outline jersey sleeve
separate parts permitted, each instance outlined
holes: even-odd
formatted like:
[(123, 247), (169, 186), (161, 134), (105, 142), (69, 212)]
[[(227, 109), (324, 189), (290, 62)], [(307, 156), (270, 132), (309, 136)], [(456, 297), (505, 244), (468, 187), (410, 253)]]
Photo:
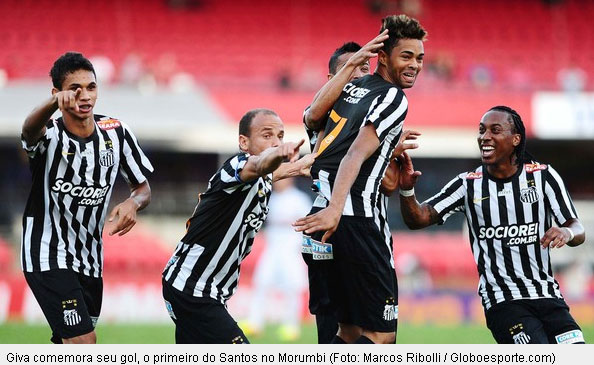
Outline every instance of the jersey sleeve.
[(451, 215), (457, 212), (463, 212), (465, 209), (465, 203), (466, 189), (463, 182), (464, 182), (463, 178), (460, 174), (443, 187), (441, 191), (424, 202), (425, 203), (433, 207), (438, 214), (440, 220), (439, 224), (443, 224)]
[(560, 226), (570, 219), (577, 219), (578, 217), (576, 209), (560, 175), (548, 164), (548, 173), (543, 174), (545, 179), (544, 185), (547, 204), (547, 208), (552, 212), (556, 222)]
[(396, 135), (400, 134), (408, 108), (408, 102), (403, 92), (397, 88), (392, 87), (374, 99), (362, 123), (361, 128), (369, 124), (373, 124), (381, 144), (394, 128), (396, 128)]
[[(233, 192), (237, 188), (246, 183), (241, 179), (240, 174), (247, 162), (250, 155), (242, 152), (234, 156), (228, 160), (224, 163), (220, 170), (219, 178), (219, 182), (221, 185), (221, 189), (229, 193)], [(216, 180), (216, 174), (215, 177)]]
[(29, 158), (33, 159), (37, 156), (44, 154), (46, 151), (51, 139), (53, 138), (55, 129), (52, 118), (46, 124), (45, 131), (43, 135), (37, 142), (32, 145), (29, 145), (21, 133), (21, 139), (22, 147), (26, 152)]
[(141, 148), (136, 138), (129, 127), (125, 124), (120, 122), (122, 125), (124, 136), (121, 148), (120, 172), (125, 179), (129, 184), (136, 185), (141, 184), (146, 181), (153, 171), (153, 167)]

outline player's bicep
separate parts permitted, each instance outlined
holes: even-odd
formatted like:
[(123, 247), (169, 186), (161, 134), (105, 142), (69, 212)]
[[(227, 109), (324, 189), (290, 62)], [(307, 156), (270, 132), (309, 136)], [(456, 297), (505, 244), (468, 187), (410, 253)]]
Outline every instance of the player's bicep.
[(249, 156), (241, 168), (236, 169), (235, 173), (238, 182), (249, 182), (257, 179), (259, 176), (257, 169), (257, 165), (259, 161), (260, 156)]

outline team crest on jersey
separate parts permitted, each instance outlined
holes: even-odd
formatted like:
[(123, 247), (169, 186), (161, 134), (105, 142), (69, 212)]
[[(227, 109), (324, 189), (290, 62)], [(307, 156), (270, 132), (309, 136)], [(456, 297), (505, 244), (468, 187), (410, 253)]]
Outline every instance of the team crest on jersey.
[(77, 300), (75, 299), (68, 300), (62, 301), (62, 305), (63, 313), (64, 324), (68, 326), (74, 326), (80, 323), (82, 319), (80, 315), (78, 314), (77, 309)]
[(468, 172), (466, 176), (466, 179), (478, 179), (482, 178), (482, 172)]
[(532, 164), (525, 164), (525, 168), (526, 172), (531, 173), (535, 171), (538, 171), (547, 169), (549, 167), (545, 164), (534, 163)]
[(112, 148), (108, 148), (110, 149), (100, 150), (99, 163), (101, 166), (106, 167), (110, 167), (115, 164), (114, 163), (114, 153)]
[(539, 200), (539, 195), (537, 190), (535, 186), (529, 186), (531, 187), (524, 188), (520, 190), (520, 199), (523, 203), (530, 204), (534, 203)]
[(101, 129), (106, 130), (110, 130), (121, 126), (121, 122), (115, 119), (108, 119), (106, 120), (102, 120), (97, 122), (97, 124)]

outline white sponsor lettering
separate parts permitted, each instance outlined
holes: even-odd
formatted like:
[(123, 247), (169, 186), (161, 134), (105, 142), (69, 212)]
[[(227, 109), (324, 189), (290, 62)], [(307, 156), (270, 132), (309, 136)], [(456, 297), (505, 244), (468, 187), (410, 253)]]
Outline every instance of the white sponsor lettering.
[(78, 201), (78, 205), (97, 205), (103, 203), (110, 189), (111, 185), (103, 186), (83, 186), (75, 185), (70, 182), (66, 182), (62, 179), (57, 179), (52, 186), (52, 191), (69, 195), (74, 198), (83, 198)]

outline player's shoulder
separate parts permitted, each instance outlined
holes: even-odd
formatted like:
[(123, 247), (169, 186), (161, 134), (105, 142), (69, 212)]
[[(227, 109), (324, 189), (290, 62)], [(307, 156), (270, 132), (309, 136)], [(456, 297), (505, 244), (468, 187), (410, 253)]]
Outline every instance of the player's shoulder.
[(125, 124), (120, 120), (113, 117), (106, 116), (97, 114), (95, 114), (94, 119), (98, 127), (103, 130), (107, 130), (120, 129), (124, 128)]

